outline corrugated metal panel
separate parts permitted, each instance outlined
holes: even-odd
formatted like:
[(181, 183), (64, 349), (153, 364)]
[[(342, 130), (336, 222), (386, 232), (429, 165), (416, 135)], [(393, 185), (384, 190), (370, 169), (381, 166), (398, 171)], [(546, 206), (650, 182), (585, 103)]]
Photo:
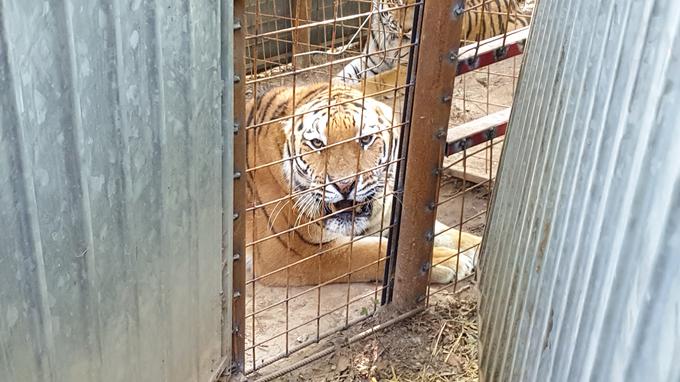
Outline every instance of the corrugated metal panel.
[(0, 381), (170, 381), (205, 380), (220, 357), (221, 223), (221, 159), (220, 3), (213, 0), (177, 1), (5, 1), (0, 1), (0, 263)]
[(569, 1), (541, 0), (535, 18), (507, 135), (492, 216), (486, 237), (482, 270), (481, 333), (482, 349), (481, 368), (485, 381), (680, 381), (680, 133), (680, 3), (676, 0), (575, 0)]

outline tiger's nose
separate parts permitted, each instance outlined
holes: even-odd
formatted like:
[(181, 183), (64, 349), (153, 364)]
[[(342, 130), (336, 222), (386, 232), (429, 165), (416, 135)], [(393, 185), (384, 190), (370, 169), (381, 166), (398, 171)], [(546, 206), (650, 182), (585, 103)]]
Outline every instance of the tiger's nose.
[(353, 188), (354, 184), (354, 179), (346, 179), (334, 182), (334, 185), (345, 199), (347, 199)]

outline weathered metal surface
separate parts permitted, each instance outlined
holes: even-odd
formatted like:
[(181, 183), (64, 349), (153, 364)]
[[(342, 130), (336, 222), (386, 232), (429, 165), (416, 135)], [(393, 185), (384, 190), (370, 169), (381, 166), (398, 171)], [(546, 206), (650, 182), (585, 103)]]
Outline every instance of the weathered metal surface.
[(401, 207), (400, 226), (398, 235), (393, 304), (399, 309), (408, 309), (425, 302), (432, 254), (436, 208), (429, 208), (437, 201), (438, 181), (438, 172), (443, 155), (454, 81), (457, 65), (451, 54), (457, 51), (459, 46), (464, 0), (448, 2), (429, 0), (424, 2), (420, 34), (420, 46), (428, 49), (418, 49), (416, 72), (405, 169)]
[(233, 329), (234, 314), (234, 306), (232, 299), (234, 288), (235, 271), (238, 267), (241, 258), (238, 246), (234, 239), (234, 217), (235, 153), (234, 141), (239, 131), (239, 125), (236, 121), (235, 100), (240, 99), (235, 93), (235, 85), (242, 73), (236, 73), (235, 48), (235, 37), (242, 33), (242, 18), (235, 16), (235, 2), (221, 2), (220, 13), (221, 25), (221, 54), (223, 58), (220, 63), (221, 78), (223, 79), (222, 88), (221, 106), (222, 112), (221, 125), (223, 145), (222, 156), (222, 214), (221, 237), (222, 243), (221, 270), (222, 274), (221, 283), (221, 301), (222, 305), (221, 326), (221, 354), (222, 358), (218, 365), (213, 371), (210, 382), (215, 381), (230, 373), (233, 367), (233, 347), (235, 333)]
[(0, 232), (0, 381), (169, 381), (206, 380), (220, 358), (220, 253), (221, 173), (219, 1), (84, 1), (42, 2), (0, 1)]
[[(234, 256), (233, 267), (233, 297), (226, 303), (231, 303), (233, 311), (232, 328), (233, 332), (232, 351), (232, 373), (244, 373), (246, 327), (245, 323), (246, 279), (246, 198), (246, 137), (245, 114), (245, 62), (246, 58), (244, 28), (234, 31), (233, 49), (234, 53), (234, 100), (233, 104), (234, 122), (238, 128), (233, 135), (234, 161), (234, 172), (241, 174), (233, 183), (233, 231), (225, 234), (233, 233), (233, 252)], [(234, 0), (234, 16), (240, 20), (244, 17), (244, 0)]]
[(481, 373), (485, 381), (680, 381), (680, 322), (678, 315), (680, 296), (680, 136), (677, 125), (680, 118), (680, 3), (674, 0), (636, 1), (632, 0), (572, 1), (542, 0), (537, 8), (506, 137), (493, 210), (483, 249), (481, 280)]

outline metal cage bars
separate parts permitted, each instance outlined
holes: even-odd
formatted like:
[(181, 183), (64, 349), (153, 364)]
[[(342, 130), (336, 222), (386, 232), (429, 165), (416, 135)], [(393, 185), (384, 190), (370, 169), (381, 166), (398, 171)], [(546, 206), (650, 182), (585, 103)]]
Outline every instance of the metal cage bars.
[[(282, 335), (286, 335), (286, 342), (284, 355), (287, 355), (294, 351), (289, 349), (288, 337), (287, 334), (298, 327), (302, 326), (307, 323), (317, 321), (317, 328), (316, 341), (320, 340), (318, 320), (323, 317), (319, 310), (321, 287), (329, 283), (323, 283), (307, 289), (299, 293), (294, 293), (290, 294), (288, 284), (286, 287), (286, 296), (278, 301), (263, 308), (258, 309), (256, 306), (255, 282), (266, 278), (277, 272), (288, 272), (291, 268), (304, 262), (311, 261), (329, 251), (320, 251), (312, 257), (293, 262), (282, 268), (262, 275), (255, 276), (255, 273), (246, 283), (246, 288), (254, 298), (252, 300), (252, 308), (249, 304), (250, 313), (246, 313), (245, 318), (253, 318), (252, 325), (252, 332), (250, 335), (252, 346), (247, 346), (245, 350), (252, 350), (253, 360), (252, 358), (253, 368), (261, 366), (256, 364), (256, 359), (255, 352), (258, 345), (272, 340)], [(258, 86), (264, 84), (266, 89), (266, 83), (279, 80), (284, 84), (286, 79), (292, 78), (292, 87), (294, 88), (300, 81), (297, 77), (302, 75), (337, 65), (337, 61), (310, 67), (305, 67), (305, 65), (296, 65), (297, 56), (293, 53), (291, 67), (293, 71), (283, 71), (268, 77), (257, 76), (257, 75), (247, 77), (247, 84), (252, 92), (254, 98), (258, 93)], [(263, 340), (255, 341), (255, 318), (258, 314), (281, 305), (285, 305), (286, 313), (286, 328), (283, 332), (274, 334)], [(317, 297), (317, 313), (314, 319), (292, 327), (288, 323), (288, 305), (291, 300), (311, 292), (316, 290), (319, 294)], [(272, 31), (259, 34), (257, 32), (245, 39), (257, 42), (258, 39), (276, 37), (277, 33), (291, 33), (293, 48), (299, 46), (298, 41), (295, 40), (302, 30), (321, 25), (325, 26), (332, 25), (334, 28), (339, 19), (337, 17), (332, 20), (328, 20), (320, 23), (311, 23), (312, 25), (298, 25), (282, 31)], [(302, 225), (295, 225), (289, 229), (277, 233), (273, 235), (268, 235), (264, 237), (258, 238), (251, 242), (246, 244), (246, 247), (253, 247), (268, 240), (288, 234), (297, 229), (304, 228), (315, 223), (313, 220)], [(289, 118), (298, 118), (302, 116), (294, 114), (277, 120), (270, 120), (261, 122), (257, 121), (249, 126), (245, 126), (245, 130), (261, 129), (268, 125), (279, 122)], [(283, 164), (286, 161), (276, 161), (263, 164), (257, 164), (253, 167), (245, 169), (245, 173), (252, 173), (257, 170), (261, 170), (267, 167)], [(255, 212), (257, 209), (274, 203), (278, 206), (281, 200), (274, 200), (248, 207), (245, 212)], [(263, 58), (250, 56), (248, 58), (253, 74), (259, 68), (258, 61)], [(343, 274), (330, 281), (336, 281), (346, 276), (351, 278), (352, 273), (358, 270), (354, 269)], [(349, 291), (345, 304), (334, 309), (347, 308), (352, 301), (349, 297)], [(382, 222), (380, 231), (388, 230), (392, 226)], [(392, 165), (402, 159), (398, 159), (382, 166), (387, 170), (387, 166)], [(298, 196), (303, 193), (291, 192), (287, 198)], [(382, 288), (375, 288), (372, 294), (376, 295), (383, 289)], [(348, 313), (347, 312), (344, 327), (348, 326), (349, 320)], [(351, 247), (356, 240), (352, 239), (345, 246), (349, 245), (351, 251)], [(402, 123), (398, 124), (392, 123), (392, 128), (401, 127)], [(373, 264), (368, 264), (367, 266), (377, 265), (383, 259), (379, 259)], [(392, 193), (388, 191), (384, 197), (392, 197)], [(394, 49), (410, 48), (410, 46), (400, 46)], [(254, 23), (258, 25), (258, 15), (255, 15), (255, 19)], [(365, 97), (365, 95), (359, 98), (362, 103)], [(348, 142), (338, 142), (337, 145), (341, 145)], [(380, 94), (385, 94), (391, 92), (389, 90)], [(310, 192), (315, 191), (312, 189), (305, 192)], [(410, 85), (404, 85), (403, 89)], [(358, 100), (350, 100), (349, 102), (353, 102)], [(331, 41), (331, 48), (333, 45), (333, 41)], [(257, 144), (253, 142), (248, 144)], [(328, 147), (324, 149), (329, 149), (332, 147)], [(265, 361), (266, 364), (271, 361)], [(393, 105), (397, 102), (394, 100)], [(294, 157), (302, 157), (297, 155)], [(353, 174), (357, 176), (360, 174)]]
[(410, 223), (399, 228), (394, 260), (394, 294), (391, 302), (400, 310), (407, 310), (425, 301), (430, 274), (436, 209), (431, 207), (436, 200), (438, 173), (447, 129), (457, 63), (455, 58), (459, 43), (464, 9), (464, 0), (458, 0), (451, 3), (429, 1), (425, 3), (423, 18), (428, 21), (421, 24), (421, 44), (428, 44), (428, 55), (418, 55), (415, 71), (415, 84), (408, 141), (401, 143), (406, 145), (407, 161), (405, 168), (399, 173), (404, 189), (401, 203), (394, 208), (400, 208), (399, 219)]
[[(429, 139), (433, 139), (440, 144), (441, 152), (431, 156), (426, 161), (418, 160), (418, 155), (412, 154), (398, 157), (394, 162), (400, 165), (405, 158), (409, 163), (405, 171), (400, 171), (402, 181), (409, 179), (406, 173), (412, 161), (418, 162), (410, 168), (413, 173), (420, 169), (420, 174), (430, 174), (429, 178), (437, 179), (427, 193), (421, 193), (409, 191), (418, 189), (414, 181), (409, 188), (407, 180), (403, 186), (397, 181), (395, 188), (388, 196), (400, 196), (404, 190), (404, 195), (409, 195), (409, 199), (402, 197), (401, 204), (395, 203), (394, 209), (399, 212), (393, 214), (393, 221), (388, 224), (383, 224), (381, 231), (390, 229), (394, 238), (398, 237), (398, 243), (390, 239), (387, 259), (391, 267), (386, 267), (385, 286), (374, 290), (372, 294), (377, 293), (381, 290), (389, 296), (392, 287), (400, 284), (399, 280), (395, 285), (388, 281), (396, 279), (405, 280), (416, 280), (418, 287), (405, 292), (398, 291), (395, 302), (399, 306), (406, 310), (410, 306), (418, 305), (426, 299), (427, 281), (429, 277), (429, 269), (433, 266), (431, 260), (432, 236), (442, 232), (435, 233), (431, 230), (436, 212), (436, 207), (442, 203), (436, 202), (437, 191), (441, 185), (438, 178), (441, 173), (441, 154), (464, 150), (470, 147), (503, 134), (503, 128), (479, 131), (473, 136), (463, 136), (456, 140), (451, 140), (446, 133), (446, 127), (448, 123), (448, 115), (452, 98), (450, 95), (452, 90), (454, 74), (460, 74), (521, 54), (526, 36), (526, 31), (506, 32), (502, 37), (479, 42), (463, 48), (459, 52), (450, 42), (448, 38), (440, 38), (437, 50), (440, 60), (427, 60), (417, 65), (421, 69), (419, 78), (417, 71), (408, 75), (414, 75), (414, 81), (407, 80), (406, 84), (382, 91), (369, 94), (373, 97), (396, 92), (400, 90), (406, 90), (407, 96), (410, 89), (416, 84), (413, 96), (413, 110), (418, 112), (420, 116), (434, 117), (427, 126), (434, 129), (430, 135)], [(250, 314), (245, 313), (245, 303), (243, 296), (246, 286), (252, 283), (254, 292), (254, 282), (269, 275), (266, 274), (248, 281), (239, 277), (234, 277), (234, 356), (234, 370), (244, 371), (245, 367), (244, 359), (246, 349), (243, 322), (238, 319), (237, 314), (243, 319), (247, 317), (254, 318), (256, 314), (262, 312), (253, 308)], [(283, 80), (288, 77), (293, 76), (293, 86), (295, 86), (295, 77), (305, 73), (309, 73), (337, 65), (339, 62), (344, 63), (357, 56), (346, 59), (334, 60), (327, 63), (318, 65), (311, 65), (307, 62), (300, 66), (292, 65), (292, 70), (282, 72), (266, 77), (253, 73), (254, 78), (246, 77), (245, 67), (241, 68), (240, 74), (237, 79), (246, 78), (253, 89), (253, 93), (256, 93), (258, 84), (273, 80)], [(403, 236), (396, 236), (399, 218), (400, 206), (409, 206), (405, 211), (414, 215), (420, 215), (416, 209), (408, 210), (412, 206), (425, 206), (424, 210), (430, 212), (424, 217), (420, 216), (423, 221), (419, 224), (431, 228), (419, 234), (412, 229)], [(453, 30), (461, 30), (452, 25), (459, 23), (463, 12), (462, 4), (458, 1), (452, 9), (444, 4), (437, 5), (426, 2), (426, 7), (441, 7), (435, 14), (453, 16), (446, 20), (439, 20), (438, 26), (444, 28), (449, 27)], [(444, 80), (444, 84), (439, 83), (441, 92), (440, 97), (434, 96), (425, 85), (421, 85), (420, 95), (417, 89), (418, 84), (436, 81), (438, 75), (432, 75), (428, 78), (425, 73), (431, 70), (436, 71), (445, 78), (451, 78), (451, 84)], [(411, 257), (410, 265), (405, 261), (395, 263), (395, 253), (402, 253), (402, 258), (412, 251), (414, 243), (420, 248), (425, 248), (429, 246), (430, 250), (420, 251), (419, 253), (428, 254), (426, 260), (423, 256), (418, 260), (424, 260), (419, 263)], [(415, 153), (418, 147), (431, 147), (424, 138), (409, 148), (408, 139), (401, 139), (403, 149)], [(235, 246), (234, 264), (240, 261), (239, 267), (242, 266), (244, 275), (245, 272), (245, 255), (245, 250), (237, 251)], [(254, 351), (256, 346), (296, 329), (296, 327), (291, 328), (287, 325), (286, 330), (281, 333), (259, 342), (252, 341), (253, 345), (248, 348)], [(286, 299), (274, 304), (286, 304), (295, 297), (307, 293), (312, 290), (320, 290), (321, 285), (292, 296), (287, 294)], [(268, 121), (250, 126), (240, 125), (238, 131), (265, 126), (276, 121)], [(236, 222), (234, 226), (238, 234), (238, 224), (245, 224), (245, 219), (238, 220), (243, 215), (235, 212), (233, 216)], [(409, 129), (410, 123), (401, 123), (400, 126), (405, 133), (416, 134)], [(334, 20), (315, 22), (320, 25), (336, 25), (338, 18)], [(256, 169), (248, 169), (243, 162), (242, 171), (236, 171), (243, 174)], [(236, 84), (242, 87), (243, 94), (247, 93), (245, 81)], [(392, 50), (400, 49), (407, 47), (413, 49), (418, 44), (411, 44), (406, 46), (400, 46)], [(260, 206), (253, 206), (243, 209), (244, 214), (255, 209)], [(301, 25), (298, 24), (288, 31), (294, 34)], [(350, 301), (348, 292), (347, 304), (334, 309), (348, 308)], [(317, 337), (310, 342), (318, 341), (321, 337), (317, 325)], [(257, 36), (253, 37), (243, 36), (243, 41), (253, 39), (257, 40)], [(417, 106), (419, 102), (431, 103), (427, 107)], [(251, 64), (252, 68), (257, 68), (257, 57)], [(420, 139), (424, 137), (423, 130), (417, 130)], [(461, 230), (465, 223), (462, 218), (458, 226)], [(423, 172), (422, 167), (416, 166), (427, 166), (431, 170)], [(411, 110), (404, 109), (404, 115), (410, 115)], [(241, 268), (234, 268), (235, 274), (241, 272)], [(318, 314), (313, 321), (318, 321), (322, 315)], [(339, 277), (351, 276), (351, 271)], [(234, 144), (245, 144), (237, 139)], [(350, 320), (346, 320), (344, 327), (348, 326)], [(270, 36), (275, 36), (275, 32), (268, 32)], [(275, 359), (265, 362), (267, 364), (277, 360)], [(287, 350), (283, 356), (292, 353)], [(361, 53), (361, 57), (366, 58), (366, 54)], [(423, 38), (419, 42), (433, 37)], [(293, 64), (297, 58), (293, 55)], [(242, 303), (243, 307), (238, 306), (237, 303)], [(242, 134), (242, 139), (245, 140), (245, 134)], [(396, 96), (392, 103), (396, 104)], [(431, 106), (438, 105), (434, 101), (438, 102), (441, 106)], [(435, 114), (429, 113), (436, 109)], [(412, 103), (406, 102), (407, 107)], [(459, 41), (456, 35), (455, 42)], [(362, 99), (369, 96), (365, 94)], [(300, 117), (294, 115), (290, 118)], [(270, 163), (263, 166), (274, 165)], [(384, 302), (390, 300), (383, 298)], [(234, 150), (236, 155), (239, 150)], [(411, 228), (420, 226), (412, 225)], [(243, 340), (242, 344), (236, 343)], [(235, 6), (238, 12), (239, 6)], [(293, 45), (297, 42), (293, 39)], [(443, 127), (445, 133), (441, 133)], [(412, 198), (416, 195), (420, 198)], [(428, 203), (422, 203), (427, 199)], [(278, 202), (274, 200), (269, 203)], [(353, 241), (348, 244), (352, 246)], [(398, 250), (400, 244), (402, 249)], [(240, 25), (240, 21), (235, 24)], [(461, 160), (465, 162), (465, 157)], [(244, 241), (243, 246), (247, 246)], [(237, 313), (239, 309), (242, 313)], [(236, 136), (240, 135), (237, 131)], [(491, 178), (488, 183), (490, 186)], [(236, 41), (238, 46), (238, 37)]]

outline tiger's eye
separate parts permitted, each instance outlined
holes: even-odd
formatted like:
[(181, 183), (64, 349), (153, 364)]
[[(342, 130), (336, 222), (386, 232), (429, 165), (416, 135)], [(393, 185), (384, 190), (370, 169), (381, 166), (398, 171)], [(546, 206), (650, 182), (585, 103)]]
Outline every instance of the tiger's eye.
[(323, 141), (319, 140), (321, 139), (314, 138), (316, 139), (312, 139), (310, 142), (313, 147), (318, 149), (319, 148), (323, 147), (324, 145)]
[(360, 141), (361, 145), (366, 146), (370, 145), (372, 142), (374, 137), (371, 135), (360, 138)]

